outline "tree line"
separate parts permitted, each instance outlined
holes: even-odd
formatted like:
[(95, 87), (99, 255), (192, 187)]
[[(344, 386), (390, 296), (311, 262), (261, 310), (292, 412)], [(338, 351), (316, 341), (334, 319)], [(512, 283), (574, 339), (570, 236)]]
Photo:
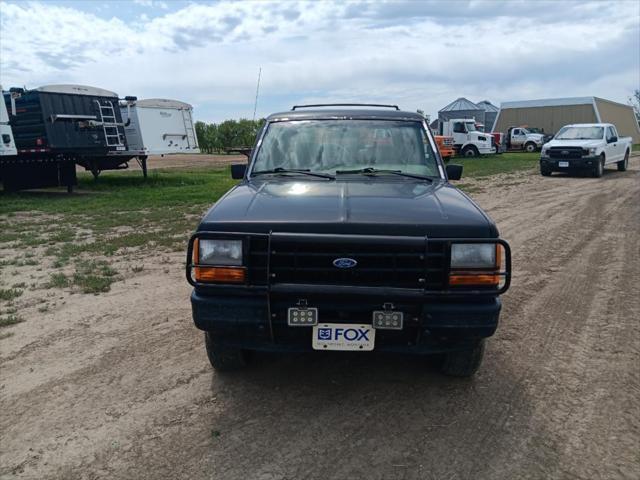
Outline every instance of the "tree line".
[(219, 124), (196, 121), (195, 128), (199, 146), (201, 151), (208, 154), (217, 153), (223, 153), (232, 148), (253, 146), (256, 136), (265, 121), (264, 119), (255, 120), (243, 119), (238, 120), (227, 120)]

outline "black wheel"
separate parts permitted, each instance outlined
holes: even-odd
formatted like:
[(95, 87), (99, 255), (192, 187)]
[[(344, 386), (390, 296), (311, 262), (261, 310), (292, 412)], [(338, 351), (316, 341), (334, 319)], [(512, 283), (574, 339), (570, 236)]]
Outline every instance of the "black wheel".
[(476, 147), (471, 145), (467, 145), (469, 146), (464, 147), (461, 152), (462, 156), (469, 157), (475, 157), (479, 155), (479, 153)]
[(537, 147), (535, 143), (528, 142), (524, 147), (525, 151), (529, 153), (534, 153), (537, 149)]
[(626, 171), (628, 167), (629, 152), (627, 149), (624, 159), (621, 161), (617, 162), (617, 167), (618, 171)]
[(482, 363), (485, 347), (485, 340), (480, 340), (473, 346), (467, 349), (449, 352), (445, 354), (443, 362), (440, 368), (442, 373), (449, 376), (464, 377), (469, 377), (474, 375)]
[(593, 178), (598, 178), (602, 177), (604, 171), (604, 167), (605, 159), (604, 154), (602, 154), (593, 169), (592, 174)]
[(553, 171), (549, 169), (541, 166), (540, 168), (540, 172), (542, 176), (551, 176), (552, 172)]
[(240, 370), (247, 365), (247, 352), (239, 348), (224, 346), (217, 343), (213, 338), (209, 332), (205, 332), (205, 346), (208, 358), (213, 368), (217, 371), (223, 372)]

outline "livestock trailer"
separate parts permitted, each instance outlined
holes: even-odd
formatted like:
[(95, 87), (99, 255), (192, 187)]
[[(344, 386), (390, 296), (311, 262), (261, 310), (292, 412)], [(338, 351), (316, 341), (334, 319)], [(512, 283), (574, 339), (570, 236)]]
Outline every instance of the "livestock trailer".
[(129, 149), (143, 152), (143, 155), (160, 155), (180, 153), (200, 153), (192, 116), (193, 107), (186, 103), (175, 100), (154, 98), (121, 102), (120, 107), (123, 120), (125, 124), (125, 133)]
[(9, 166), (3, 165), (2, 176), (5, 190), (64, 185), (70, 190), (76, 184), (75, 163), (96, 174), (103, 169), (126, 168), (126, 162), (136, 155), (127, 149), (125, 133), (116, 93), (99, 88), (79, 85), (49, 85), (29, 90), (13, 88), (3, 94), (18, 152), (16, 161)]

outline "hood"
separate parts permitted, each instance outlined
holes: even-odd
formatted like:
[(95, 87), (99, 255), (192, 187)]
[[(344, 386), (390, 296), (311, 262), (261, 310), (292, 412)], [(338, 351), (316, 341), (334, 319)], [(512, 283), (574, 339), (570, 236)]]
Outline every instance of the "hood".
[(538, 141), (543, 139), (546, 136), (543, 134), (534, 133), (530, 133), (528, 134), (527, 135), (527, 139), (538, 140)]
[(225, 195), (204, 217), (199, 227), (201, 231), (225, 231), (267, 233), (271, 231), (292, 232), (397, 235), (443, 237), (472, 237), (485, 238), (498, 236), (495, 224), (468, 197), (448, 183), (436, 181), (432, 184), (411, 179), (391, 179), (378, 177), (370, 179), (342, 180), (309, 180), (297, 178), (274, 178), (241, 183)]
[(602, 140), (595, 139), (583, 140), (575, 140), (570, 139), (564, 140), (553, 139), (545, 145), (548, 147), (558, 147), (567, 146), (587, 148), (595, 148), (602, 144)]

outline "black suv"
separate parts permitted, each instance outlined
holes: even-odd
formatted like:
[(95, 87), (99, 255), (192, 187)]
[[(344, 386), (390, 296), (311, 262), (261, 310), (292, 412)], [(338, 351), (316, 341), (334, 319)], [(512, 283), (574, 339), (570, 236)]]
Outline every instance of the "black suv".
[(327, 350), (386, 351), (424, 354), (440, 353), (443, 373), (465, 377), (474, 374), (482, 360), (485, 339), (496, 331), (501, 305), (499, 295), (507, 290), (510, 280), (510, 248), (499, 236), (495, 223), (467, 196), (447, 181), (461, 178), (462, 166), (444, 164), (423, 115), (398, 110), (397, 106), (339, 104), (331, 105), (296, 106), (291, 111), (270, 115), (259, 134), (248, 165), (232, 165), (232, 177), (243, 180), (208, 210), (188, 245), (186, 273), (193, 290), (191, 298), (195, 326), (205, 331), (205, 346), (212, 366), (218, 370), (230, 370), (245, 366), (252, 350), (287, 351)]

